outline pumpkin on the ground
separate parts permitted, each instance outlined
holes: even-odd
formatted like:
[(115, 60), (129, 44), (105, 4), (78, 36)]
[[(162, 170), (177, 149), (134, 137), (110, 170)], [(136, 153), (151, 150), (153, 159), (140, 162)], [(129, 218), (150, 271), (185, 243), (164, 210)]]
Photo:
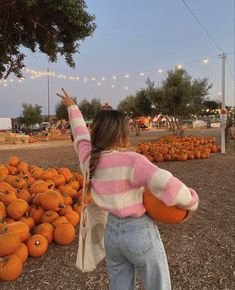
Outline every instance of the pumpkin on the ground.
[(26, 260), (27, 260), (28, 256), (28, 249), (26, 245), (24, 245), (26, 244), (21, 242), (17, 249), (16, 249), (15, 253), (18, 257), (19, 255), (19, 257), (24, 264)]
[(39, 234), (43, 235), (47, 240), (49, 245), (53, 240), (53, 237), (54, 229), (53, 225), (49, 223), (42, 223), (36, 228), (35, 233), (35, 234)]
[(14, 223), (7, 224), (3, 227), (2, 231), (12, 232), (16, 234), (19, 238), (21, 242), (27, 240), (30, 234), (29, 233), (29, 227), (25, 223), (17, 221), (18, 222), (12, 222)]
[(65, 223), (57, 225), (54, 231), (54, 239), (57, 244), (62, 245), (69, 245), (74, 240), (75, 236), (75, 230), (71, 223)]
[(32, 236), (26, 241), (26, 245), (28, 249), (28, 252), (29, 256), (36, 257), (42, 256), (47, 251), (48, 247), (48, 242), (46, 238), (42, 235), (40, 234), (36, 234)]
[(8, 256), (0, 258), (0, 280), (7, 281), (12, 281), (17, 279), (21, 274), (23, 270), (23, 264), (20, 258), (15, 254), (13, 254)]
[(28, 203), (25, 200), (21, 199), (15, 199), (17, 200), (13, 200), (7, 207), (7, 213), (9, 217), (15, 220), (18, 220), (28, 211), (29, 207)]
[(0, 257), (2, 257), (13, 254), (19, 246), (20, 244), (20, 240), (18, 236), (15, 233), (11, 232), (2, 232), (4, 233), (0, 234)]

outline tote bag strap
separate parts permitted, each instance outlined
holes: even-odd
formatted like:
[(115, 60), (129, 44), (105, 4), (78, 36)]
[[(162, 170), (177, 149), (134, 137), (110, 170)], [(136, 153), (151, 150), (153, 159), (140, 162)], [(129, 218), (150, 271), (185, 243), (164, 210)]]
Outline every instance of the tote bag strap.
[[(85, 196), (87, 193), (87, 188), (86, 184), (89, 177), (89, 173), (88, 170), (89, 166), (88, 165), (89, 163), (87, 162), (84, 167), (83, 179), (83, 183), (82, 198), (82, 202), (81, 219), (81, 223), (83, 226), (83, 228), (86, 222), (84, 212), (85, 206), (84, 202)], [(83, 229), (81, 233), (82, 235), (83, 236), (84, 236)]]

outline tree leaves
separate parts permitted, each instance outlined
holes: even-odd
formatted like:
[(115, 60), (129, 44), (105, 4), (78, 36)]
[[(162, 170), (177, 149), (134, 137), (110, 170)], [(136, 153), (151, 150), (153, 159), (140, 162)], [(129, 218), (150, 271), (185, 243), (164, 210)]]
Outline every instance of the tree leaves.
[(24, 66), (24, 61), (25, 55), (20, 52), (20, 48), (25, 47), (29, 49), (33, 52), (37, 50), (48, 55), (50, 62), (56, 62), (58, 54), (64, 56), (66, 61), (69, 66), (74, 67), (75, 63), (72, 56), (79, 51), (80, 42), (84, 40), (88, 36), (92, 35), (96, 27), (94, 21), (95, 17), (86, 11), (86, 4), (84, 0), (22, 0), (20, 1), (0, 0), (0, 78), (7, 78), (10, 73), (14, 73), (18, 77), (22, 76), (21, 70)]

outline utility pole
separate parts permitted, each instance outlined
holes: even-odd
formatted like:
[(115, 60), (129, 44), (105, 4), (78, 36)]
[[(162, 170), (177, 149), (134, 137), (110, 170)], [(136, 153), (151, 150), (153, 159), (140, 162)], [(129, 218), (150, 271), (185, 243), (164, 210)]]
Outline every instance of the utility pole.
[(225, 63), (227, 55), (224, 53), (223, 53), (218, 56), (221, 58), (222, 62), (222, 81), (221, 86), (222, 84), (221, 97), (221, 110), (220, 114), (221, 126), (221, 153), (224, 154), (225, 154), (225, 130), (227, 117), (227, 113), (225, 107)]
[(50, 90), (49, 75), (49, 66), (48, 64), (47, 71), (47, 82), (48, 96), (48, 117), (50, 117)]

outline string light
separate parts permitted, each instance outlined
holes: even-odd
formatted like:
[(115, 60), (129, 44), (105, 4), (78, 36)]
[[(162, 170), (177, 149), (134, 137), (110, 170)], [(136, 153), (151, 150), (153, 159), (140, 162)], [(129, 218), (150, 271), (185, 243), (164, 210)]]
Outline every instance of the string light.
[[(53, 71), (47, 72), (49, 71), (38, 71), (28, 68), (24, 68), (24, 71), (29, 74), (30, 79), (34, 79), (39, 78), (47, 76), (71, 80), (72, 81), (82, 81), (86, 83), (90, 81), (96, 81), (95, 84), (99, 86), (101, 86), (102, 82), (103, 81), (111, 79), (112, 80), (122, 80), (123, 78), (127, 79), (131, 78), (129, 73), (127, 73), (123, 75), (122, 74), (106, 76), (99, 75), (87, 76), (77, 76), (60, 74)], [(136, 77), (140, 76), (142, 77), (148, 75), (148, 73), (157, 71), (160, 74), (175, 66), (176, 65), (172, 66), (156, 68), (149, 70), (133, 73), (132, 72), (131, 76), (136, 76)], [(200, 62), (204, 64), (206, 64), (209, 62), (209, 58), (203, 58), (199, 59), (184, 63), (184, 65), (194, 62)], [(5, 84), (3, 83), (9, 84), (15, 81), (11, 78), (12, 79), (2, 81), (2, 83), (0, 80), (0, 84)], [(175, 67), (180, 70), (183, 66), (183, 64), (179, 64)], [(26, 78), (20, 78), (18, 81), (20, 84)], [(117, 87), (113, 84), (109, 85), (113, 88)], [(124, 86), (123, 89), (128, 90), (128, 86)], [(216, 55), (209, 57), (211, 58), (218, 57), (218, 55)]]

